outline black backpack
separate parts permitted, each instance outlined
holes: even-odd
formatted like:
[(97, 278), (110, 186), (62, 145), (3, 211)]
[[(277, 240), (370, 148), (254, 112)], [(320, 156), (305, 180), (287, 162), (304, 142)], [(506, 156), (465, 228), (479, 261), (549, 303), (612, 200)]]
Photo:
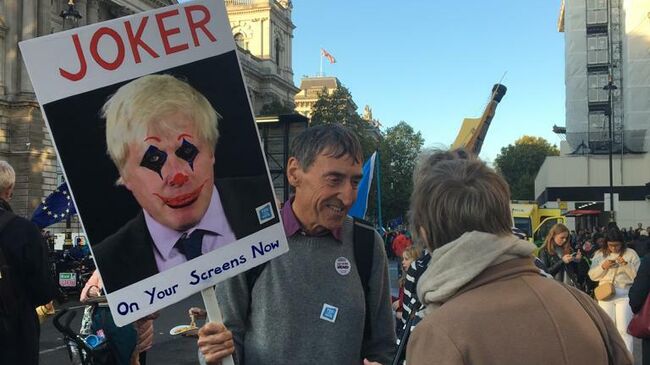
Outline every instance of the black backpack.
[[(21, 308), (21, 304), (25, 302), (22, 290), (16, 290), (16, 285), (15, 272), (11, 265), (7, 262), (6, 256), (4, 251), (3, 242), (0, 242), (0, 333), (9, 333), (12, 329), (12, 319)], [(0, 233), (4, 229), (7, 224), (17, 216), (9, 211), (0, 210)]]

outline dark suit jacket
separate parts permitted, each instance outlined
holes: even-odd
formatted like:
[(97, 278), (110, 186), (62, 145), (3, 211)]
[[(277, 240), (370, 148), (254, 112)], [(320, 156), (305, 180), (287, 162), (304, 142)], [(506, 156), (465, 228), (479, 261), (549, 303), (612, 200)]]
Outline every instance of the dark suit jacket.
[[(136, 217), (124, 225), (119, 231), (108, 237), (92, 248), (97, 265), (101, 275), (105, 290), (110, 293), (159, 273), (153, 251), (154, 243), (146, 225), (142, 210)], [(277, 208), (275, 204), (267, 176), (260, 176), (218, 179), (215, 182), (227, 220), (237, 239), (239, 239), (279, 222)], [(267, 203), (271, 203), (275, 218), (268, 222), (260, 225), (255, 208)]]

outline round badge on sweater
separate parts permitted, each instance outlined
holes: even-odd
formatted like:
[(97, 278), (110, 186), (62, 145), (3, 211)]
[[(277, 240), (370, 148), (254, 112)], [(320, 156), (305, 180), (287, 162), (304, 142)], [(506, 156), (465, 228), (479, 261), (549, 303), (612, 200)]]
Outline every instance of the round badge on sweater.
[(349, 273), (351, 269), (351, 264), (349, 260), (344, 257), (340, 257), (335, 260), (335, 266), (336, 270), (339, 274), (344, 276), (345, 275), (349, 274)]

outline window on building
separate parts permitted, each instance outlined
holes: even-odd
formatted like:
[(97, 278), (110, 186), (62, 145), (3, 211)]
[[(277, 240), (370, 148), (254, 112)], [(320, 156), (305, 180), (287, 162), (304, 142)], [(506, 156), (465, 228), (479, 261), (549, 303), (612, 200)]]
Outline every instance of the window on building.
[(587, 19), (587, 25), (598, 24), (602, 24), (607, 23), (607, 0), (587, 0), (587, 13), (586, 11)]
[(589, 145), (592, 153), (604, 153), (608, 152), (609, 146), (609, 138), (608, 119), (604, 111), (598, 111), (594, 112), (590, 112), (588, 116), (589, 130)]
[(275, 40), (275, 58), (276, 64), (279, 68), (280, 64), (281, 48), (280, 44), (280, 40), (277, 38)]
[(242, 33), (236, 33), (234, 36), (235, 43), (236, 43), (238, 47), (243, 48), (245, 49), (244, 36)]
[(588, 73), (588, 102), (608, 102), (608, 91), (603, 89), (608, 83), (608, 73), (606, 72)]
[(609, 62), (608, 51), (608, 38), (607, 34), (597, 34), (593, 35), (587, 35), (587, 61), (589, 65), (602, 64), (606, 64)]

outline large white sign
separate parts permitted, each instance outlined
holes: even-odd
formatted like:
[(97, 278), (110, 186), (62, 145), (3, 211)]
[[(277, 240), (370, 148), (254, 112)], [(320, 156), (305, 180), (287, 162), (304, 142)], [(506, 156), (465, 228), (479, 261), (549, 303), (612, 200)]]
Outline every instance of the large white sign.
[(268, 171), (242, 75), (223, 1), (203, 0), (181, 4), (22, 42), (20, 48), (44, 116), (50, 130), (103, 283), (115, 322), (124, 325), (282, 254), (288, 249)]

